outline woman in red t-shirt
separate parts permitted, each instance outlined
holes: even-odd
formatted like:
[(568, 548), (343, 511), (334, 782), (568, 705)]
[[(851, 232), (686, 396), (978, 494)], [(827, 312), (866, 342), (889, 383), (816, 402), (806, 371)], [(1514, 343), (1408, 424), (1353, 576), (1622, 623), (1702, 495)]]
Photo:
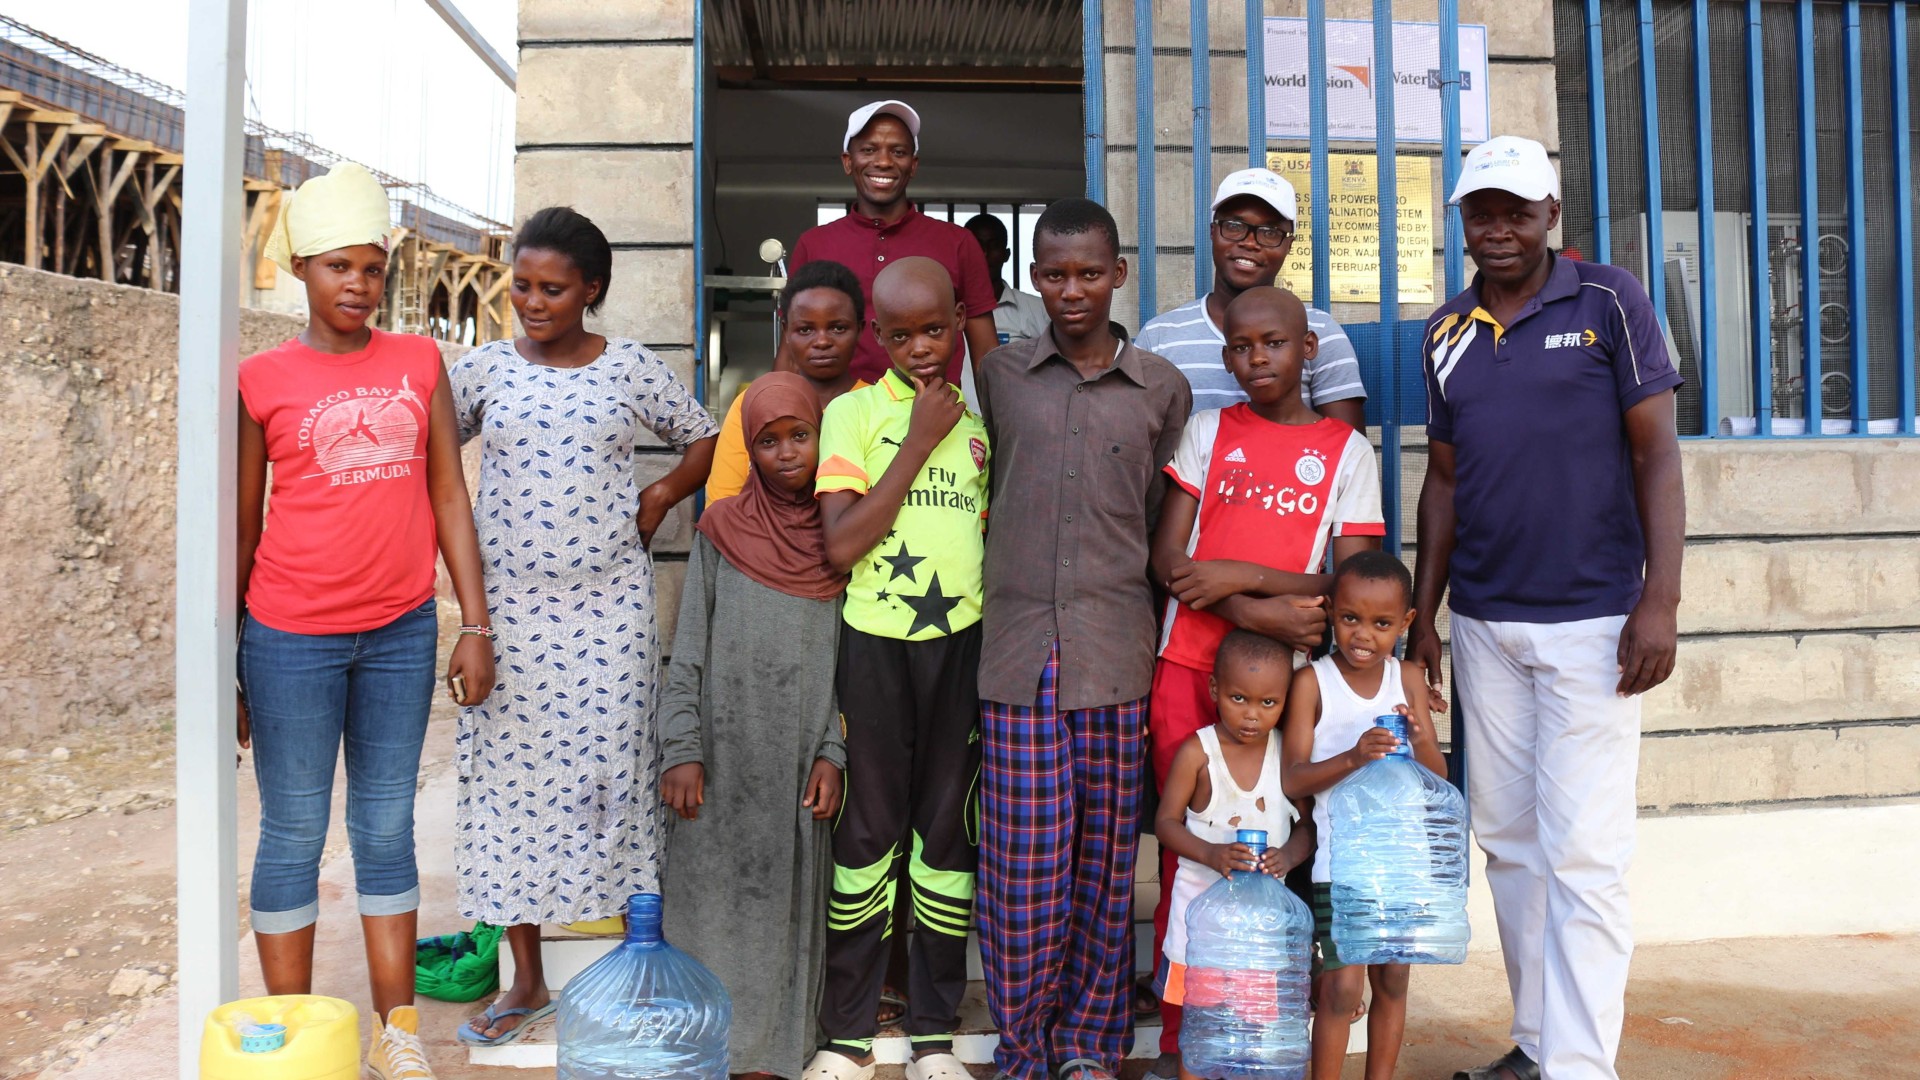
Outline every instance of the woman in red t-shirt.
[[(381, 1080), (430, 1078), (412, 1008), (418, 884), (412, 837), (414, 790), (436, 678), (435, 553), (445, 557), (465, 624), (446, 670), (450, 693), (463, 706), (480, 703), (495, 686), (492, 633), (448, 382), (435, 342), (368, 327), (384, 293), (391, 220), (386, 191), (363, 167), (342, 164), (289, 197), (266, 251), (306, 286), (310, 322), (302, 334), (240, 364), (238, 581), (244, 613), (239, 648), (241, 747), (253, 746), (262, 822), (250, 894), (251, 918), (268, 994), (310, 994), (320, 858), (326, 840), (334, 772), (344, 742), (347, 774), (347, 817), (377, 1020), (367, 1066)], [(271, 498), (262, 514), (271, 464)]]

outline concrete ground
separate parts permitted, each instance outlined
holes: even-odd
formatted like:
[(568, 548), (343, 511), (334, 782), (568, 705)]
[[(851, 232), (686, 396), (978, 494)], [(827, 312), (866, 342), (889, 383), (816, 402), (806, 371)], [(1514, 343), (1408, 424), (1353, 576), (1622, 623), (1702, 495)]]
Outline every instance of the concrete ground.
[[(1920, 936), (1754, 939), (1646, 946), (1636, 952), (1620, 1064), (1622, 1076), (1658, 1080), (1863, 1080), (1920, 1075)], [(1497, 951), (1476, 951), (1462, 967), (1415, 971), (1407, 1037), (1397, 1075), (1410, 1080), (1447, 1080), (1455, 1069), (1492, 1059), (1506, 1048), (1507, 993)], [(45, 1071), (11, 1071), (5, 1075), (120, 1080), (160, 1080), (175, 1077), (175, 1004), (169, 991), (147, 998), (89, 1051), (76, 1046)], [(451, 730), (444, 717), (435, 722), (420, 798), (418, 833), (423, 885), (422, 934), (449, 932), (460, 925), (453, 913)], [(316, 991), (348, 998), (366, 1011), (365, 974), (353, 904), (352, 873), (336, 808), (335, 833), (342, 841), (323, 869)], [(471, 1007), (421, 1001), (429, 1055), (442, 1080), (507, 1080), (550, 1073), (471, 1067), (451, 1034)], [(138, 833), (150, 865), (171, 858), (171, 809), (155, 809)], [(243, 946), (242, 993), (261, 992), (250, 946)], [(1363, 1076), (1363, 1060), (1350, 1058), (1346, 1077)], [(1129, 1062), (1129, 1080), (1146, 1064)], [(0, 839), (0, 845), (13, 844), (18, 833)]]

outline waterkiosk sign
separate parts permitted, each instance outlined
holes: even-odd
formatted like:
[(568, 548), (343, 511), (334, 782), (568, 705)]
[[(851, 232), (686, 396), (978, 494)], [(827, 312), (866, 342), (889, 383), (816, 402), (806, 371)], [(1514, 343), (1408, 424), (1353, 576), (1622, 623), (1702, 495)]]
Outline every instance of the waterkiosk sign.
[[(1380, 300), (1380, 245), (1382, 214), (1378, 205), (1375, 155), (1329, 154), (1330, 173), (1328, 266), (1332, 301), (1376, 303)], [(1433, 158), (1401, 155), (1396, 158), (1398, 242), (1398, 298), (1402, 303), (1434, 303)], [(1299, 203), (1296, 239), (1281, 279), (1296, 292), (1307, 296), (1312, 286), (1312, 204), (1321, 195), (1311, 189), (1310, 156), (1304, 153), (1268, 152), (1268, 168), (1288, 179), (1296, 188)]]
[[(1393, 25), (1393, 72), (1381, 72), (1374, 60), (1372, 22), (1329, 19), (1326, 23), (1328, 139), (1376, 142), (1375, 94), (1393, 92), (1397, 140), (1405, 142), (1442, 142), (1438, 23), (1396, 21)], [(1265, 21), (1265, 78), (1267, 137), (1275, 139), (1309, 139), (1308, 26), (1306, 18), (1268, 17)], [(1486, 26), (1459, 25), (1460, 124), (1462, 145), (1471, 146), (1491, 138)]]

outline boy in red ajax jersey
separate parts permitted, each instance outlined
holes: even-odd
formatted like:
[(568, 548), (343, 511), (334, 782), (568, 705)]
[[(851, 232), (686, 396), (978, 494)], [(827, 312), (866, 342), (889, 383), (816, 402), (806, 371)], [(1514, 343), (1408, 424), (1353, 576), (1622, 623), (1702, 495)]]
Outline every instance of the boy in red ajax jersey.
[[(1317, 609), (1331, 588), (1331, 575), (1318, 573), (1331, 542), (1335, 564), (1361, 550), (1379, 548), (1384, 532), (1379, 480), (1370, 442), (1345, 422), (1320, 416), (1301, 400), (1301, 368), (1316, 354), (1317, 342), (1300, 299), (1282, 289), (1261, 286), (1243, 293), (1228, 307), (1223, 358), (1249, 401), (1194, 414), (1166, 471), (1173, 481), (1166, 494), (1152, 553), (1153, 572), (1169, 595), (1148, 715), (1155, 782), (1164, 785), (1176, 750), (1190, 735), (1213, 722), (1215, 707), (1209, 679), (1220, 642), (1236, 626), (1259, 632), (1272, 624), (1259, 607), (1282, 602)], [(1175, 1069), (1181, 1017), (1179, 1003), (1163, 1001), (1162, 1063)], [(1155, 953), (1161, 952), (1170, 892), (1164, 889), (1155, 917)], [(1162, 852), (1162, 881), (1173, 880), (1171, 854)], [(1306, 654), (1295, 651), (1294, 667), (1305, 663)]]

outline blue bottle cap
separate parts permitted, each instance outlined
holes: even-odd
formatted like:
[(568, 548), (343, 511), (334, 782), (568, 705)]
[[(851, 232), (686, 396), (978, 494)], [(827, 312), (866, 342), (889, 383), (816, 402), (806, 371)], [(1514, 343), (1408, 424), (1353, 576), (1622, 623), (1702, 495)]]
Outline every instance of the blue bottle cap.
[(1411, 750), (1407, 717), (1397, 712), (1375, 717), (1375, 726), (1387, 728), (1399, 741), (1399, 745), (1392, 752), (1392, 756), (1411, 757)]
[(243, 1026), (239, 1031), (241, 1037), (240, 1048), (243, 1053), (254, 1054), (269, 1053), (284, 1048), (286, 1037), (286, 1029), (284, 1025), (268, 1023)]
[(1265, 830), (1249, 829), (1241, 829), (1236, 831), (1236, 841), (1252, 848), (1256, 854), (1263, 852), (1268, 845), (1268, 835)]

